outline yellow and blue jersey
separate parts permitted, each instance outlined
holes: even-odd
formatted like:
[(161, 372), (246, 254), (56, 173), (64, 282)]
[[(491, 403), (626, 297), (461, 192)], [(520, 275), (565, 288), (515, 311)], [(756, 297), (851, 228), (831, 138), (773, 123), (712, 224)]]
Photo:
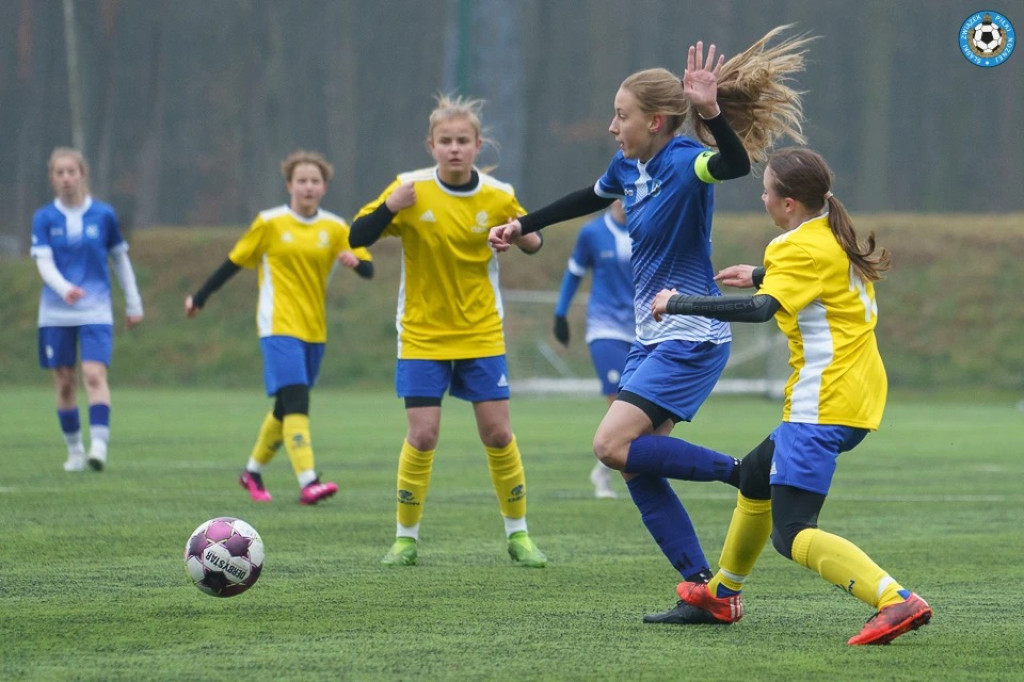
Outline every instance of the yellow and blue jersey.
[(489, 229), (525, 213), (511, 186), (481, 172), (476, 187), (461, 192), (440, 182), (435, 167), (400, 174), (378, 197), (360, 210), (356, 218), (373, 213), (399, 185), (414, 182), (417, 203), (398, 212), (382, 235), (400, 237), (403, 252), (396, 324), (398, 332), (398, 358), (403, 359), (456, 360), (497, 356), (505, 353), (497, 257), (488, 240)]
[(285, 205), (261, 212), (229, 253), (229, 259), (238, 266), (257, 269), (259, 290), (257, 314), (258, 336), (291, 336), (310, 343), (324, 343), (327, 335), (325, 300), (328, 279), (340, 252), (350, 250), (361, 260), (372, 261), (370, 253), (364, 248), (351, 249), (348, 241), (349, 225), (338, 216), (321, 209), (313, 217), (305, 218)]
[(810, 220), (774, 239), (765, 250), (765, 276), (759, 293), (771, 295), (782, 306), (774, 317), (788, 341), (792, 374), (786, 385), (783, 421), (814, 424), (841, 425), (875, 430), (879, 425), (886, 402), (887, 378), (874, 333), (878, 315), (873, 284), (860, 278), (830, 229), (826, 214)]

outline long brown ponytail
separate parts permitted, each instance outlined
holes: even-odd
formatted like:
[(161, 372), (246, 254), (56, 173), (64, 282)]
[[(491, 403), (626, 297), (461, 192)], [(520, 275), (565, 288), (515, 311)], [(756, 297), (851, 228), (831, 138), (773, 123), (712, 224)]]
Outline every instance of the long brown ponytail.
[(780, 197), (788, 197), (798, 201), (812, 211), (824, 211), (827, 203), (829, 225), (838, 242), (846, 253), (854, 269), (863, 280), (874, 281), (881, 279), (882, 273), (891, 267), (890, 255), (887, 249), (876, 246), (875, 234), (871, 232), (866, 239), (860, 240), (855, 231), (852, 220), (841, 201), (833, 195), (831, 190), (833, 173), (821, 155), (807, 148), (789, 147), (773, 152), (767, 162), (776, 183), (774, 188)]

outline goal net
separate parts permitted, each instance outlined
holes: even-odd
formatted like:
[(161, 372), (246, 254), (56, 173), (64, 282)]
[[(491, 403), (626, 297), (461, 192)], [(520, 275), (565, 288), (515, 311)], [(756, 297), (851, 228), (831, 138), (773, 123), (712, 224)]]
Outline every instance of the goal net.
[[(575, 297), (569, 316), (571, 335), (569, 347), (565, 348), (553, 338), (551, 328), (558, 291), (512, 289), (502, 291), (508, 364), (513, 390), (518, 393), (551, 393), (599, 395), (599, 382), (595, 376), (584, 338), (587, 293), (582, 291)], [(733, 341), (729, 362), (714, 391), (720, 393), (763, 395), (774, 398), (782, 396), (788, 373), (786, 342), (774, 324), (749, 324), (733, 323), (732, 327)]]

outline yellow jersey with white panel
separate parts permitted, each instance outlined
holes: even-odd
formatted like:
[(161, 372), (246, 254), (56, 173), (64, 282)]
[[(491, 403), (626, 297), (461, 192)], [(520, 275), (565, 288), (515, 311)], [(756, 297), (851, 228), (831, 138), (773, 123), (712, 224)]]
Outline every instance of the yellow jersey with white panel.
[(228, 258), (238, 266), (258, 269), (258, 293), (257, 324), (259, 336), (291, 336), (309, 343), (325, 343), (327, 336), (325, 304), (327, 284), (340, 252), (350, 250), (362, 261), (373, 261), (370, 252), (364, 248), (352, 249), (348, 243), (349, 226), (341, 217), (322, 209), (309, 218), (299, 215), (285, 205), (259, 213), (246, 232), (233, 247)]
[(398, 212), (383, 232), (383, 236), (395, 236), (401, 239), (403, 253), (396, 323), (398, 334), (398, 359), (455, 360), (499, 356), (506, 352), (502, 322), (503, 314), (496, 253), (488, 243), (489, 228), (526, 213), (515, 197), (512, 186), (479, 171), (477, 185), (464, 191), (441, 183), (435, 167), (400, 174), (376, 199), (363, 207), (355, 218), (373, 213), (398, 186), (408, 182), (414, 183), (417, 203)]
[(875, 331), (878, 315), (873, 283), (860, 279), (831, 230), (825, 214), (808, 221), (774, 239), (765, 250), (765, 277), (758, 293), (771, 295), (782, 306), (774, 317), (788, 340), (792, 373), (786, 385), (783, 421), (800, 423), (840, 425), (876, 430), (883, 415), (887, 393), (887, 378), (876, 340)]

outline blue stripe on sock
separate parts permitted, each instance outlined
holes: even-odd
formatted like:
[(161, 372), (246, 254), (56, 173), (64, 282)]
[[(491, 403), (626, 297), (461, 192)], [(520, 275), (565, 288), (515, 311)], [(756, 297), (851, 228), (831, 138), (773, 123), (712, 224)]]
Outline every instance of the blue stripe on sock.
[(710, 568), (708, 564), (689, 516), (676, 494), (666, 479), (648, 475), (637, 475), (626, 482), (629, 492), (640, 513), (643, 522), (665, 556), (684, 579)]
[(98, 403), (89, 405), (89, 421), (91, 426), (109, 426), (110, 422), (110, 405)]
[(78, 407), (66, 410), (57, 410), (57, 414), (62, 432), (68, 434), (78, 432), (81, 428)]

